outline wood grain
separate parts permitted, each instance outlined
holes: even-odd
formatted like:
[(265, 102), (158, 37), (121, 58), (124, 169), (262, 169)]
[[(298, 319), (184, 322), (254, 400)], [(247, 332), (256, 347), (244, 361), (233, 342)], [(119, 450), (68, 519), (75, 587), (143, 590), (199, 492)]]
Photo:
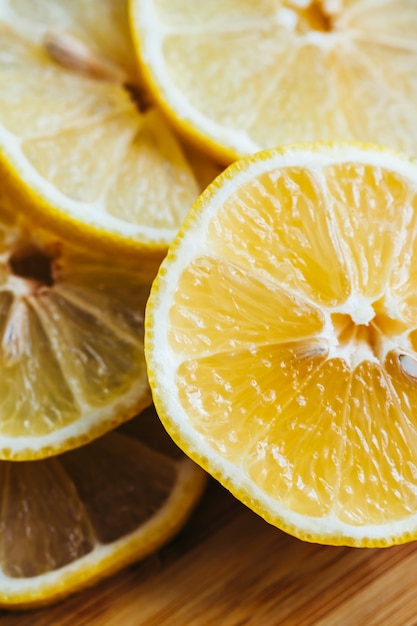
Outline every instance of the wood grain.
[(238, 502), (215, 482), (210, 481), (204, 497), (183, 531), (170, 543), (150, 558), (127, 569), (98, 585), (49, 608), (23, 613), (0, 612), (0, 626), (240, 626), (248, 624), (255, 626), (409, 626), (417, 624), (417, 543), (383, 549), (362, 549), (322, 546), (304, 543), (273, 528)]

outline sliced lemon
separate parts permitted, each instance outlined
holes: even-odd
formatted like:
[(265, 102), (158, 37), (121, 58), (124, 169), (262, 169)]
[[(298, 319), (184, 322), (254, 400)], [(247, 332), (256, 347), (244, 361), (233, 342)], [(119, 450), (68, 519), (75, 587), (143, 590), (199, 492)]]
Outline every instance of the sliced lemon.
[(341, 143), (315, 143), (266, 151), (232, 164), (201, 196), (184, 222), (153, 285), (145, 317), (145, 350), (151, 387), (158, 414), (178, 445), (256, 512), (275, 525), (307, 541), (358, 546), (384, 546), (417, 539), (417, 164), (401, 154), (372, 145)]
[(44, 457), (86, 442), (132, 417), (151, 402), (143, 351), (143, 315), (150, 284), (149, 269), (136, 263), (118, 263), (116, 259), (92, 254), (38, 228), (33, 224), (21, 219), (14, 209), (0, 200), (0, 459), (28, 459)]
[(177, 126), (188, 136), (226, 162), (257, 150), (299, 141), (334, 140), (375, 141), (416, 155), (417, 91), (417, 6), (414, 0), (350, 0), (344, 1), (226, 0), (185, 2), (181, 0), (131, 0), (131, 27), (137, 52), (147, 81), (155, 97)]
[[(126, 2), (70, 3), (54, 0), (50, 2), (31, 2), (3, 3), (0, 9), (0, 169), (4, 188), (25, 211), (58, 233), (82, 240), (97, 249), (112, 251), (119, 255), (146, 254), (161, 258), (184, 216), (200, 189), (193, 167), (186, 158), (183, 149), (159, 111), (143, 103), (136, 84), (132, 87), (132, 69), (123, 64), (131, 47), (125, 16)], [(208, 170), (213, 166), (206, 158)]]
[(1, 524), (0, 545), (0, 607), (23, 609), (50, 603), (90, 585), (156, 550), (181, 528), (202, 493), (205, 483), (205, 474), (176, 448), (160, 425), (152, 408), (132, 420), (127, 429), (119, 429), (83, 447), (50, 459), (18, 463), (0, 461)]

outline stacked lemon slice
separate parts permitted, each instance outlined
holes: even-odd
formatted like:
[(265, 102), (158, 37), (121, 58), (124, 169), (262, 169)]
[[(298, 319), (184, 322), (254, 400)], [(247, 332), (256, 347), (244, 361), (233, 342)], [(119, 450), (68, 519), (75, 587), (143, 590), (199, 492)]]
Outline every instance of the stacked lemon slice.
[(385, 147), (337, 142), (306, 144), (261, 152), (234, 163), (205, 191), (185, 220), (153, 284), (147, 307), (145, 352), (157, 411), (175, 441), (251, 508), (273, 524), (305, 540), (336, 545), (379, 547), (416, 540), (417, 392), (417, 167), (414, 161)]
[(91, 584), (155, 550), (181, 528), (202, 492), (205, 482), (205, 475), (173, 445), (150, 408), (131, 421), (127, 430), (122, 427), (84, 446), (38, 462), (0, 462), (1, 517), (2, 527), (1, 539), (0, 606), (11, 608), (32, 608), (61, 598)]
[[(117, 255), (147, 254), (161, 258), (189, 207), (200, 191), (199, 177), (207, 182), (216, 171), (210, 160), (200, 158), (197, 173), (160, 112), (148, 104), (132, 67), (127, 62), (120, 68), (107, 60), (108, 47), (118, 46), (116, 58), (132, 62), (134, 55), (127, 47), (129, 36), (125, 2), (108, 1), (94, 7), (93, 14), (100, 13), (100, 26), (82, 2), (70, 7), (64, 2), (45, 2), (31, 11), (31, 2), (2, 3), (0, 14), (0, 174), (22, 209), (60, 234), (69, 235), (97, 249), (114, 250)], [(115, 36), (117, 22), (123, 33)]]
[(347, 140), (378, 142), (413, 154), (416, 150), (415, 128), (417, 87), (417, 28), (415, 0), (244, 0), (196, 0), (190, 3), (179, 0), (130, 0), (134, 38), (144, 72), (155, 97), (180, 130), (220, 157), (227, 163), (239, 156), (262, 149), (300, 141)]
[(417, 173), (413, 157), (417, 154), (417, 3), (413, 0), (284, 0), (130, 0), (135, 45), (145, 77), (157, 101), (179, 129), (226, 164), (241, 156), (209, 186), (187, 215), (154, 282), (147, 309), (145, 350), (154, 400), (161, 419), (180, 446), (243, 501), (269, 521), (303, 539), (325, 543), (381, 547), (417, 538), (417, 426), (416, 257)]
[[(212, 0), (101, 0), (3, 0), (0, 13), (0, 606), (33, 606), (70, 593), (160, 546), (183, 524), (204, 487), (205, 474), (165, 436), (154, 413), (148, 375), (160, 417), (179, 446), (267, 520), (306, 540), (355, 545), (384, 545), (416, 538), (416, 341), (415, 310), (416, 172), (412, 161), (389, 150), (352, 141), (371, 141), (416, 154), (417, 18), (416, 0)], [(188, 210), (221, 169), (205, 153), (225, 164), (260, 148), (272, 148), (230, 166)], [(302, 140), (312, 144), (281, 147)], [(147, 328), (145, 365), (143, 327)]]
[[(159, 547), (184, 523), (203, 488), (205, 474), (165, 439), (150, 406), (151, 402), (143, 351), (143, 321), (145, 304), (156, 268), (182, 218), (207, 179), (213, 176), (217, 166), (178, 142), (161, 114), (151, 107), (136, 76), (124, 2), (77, 3), (49, 2), (3, 2), (0, 9), (0, 371), (0, 606), (28, 607), (51, 601), (86, 585)], [(128, 429), (114, 429), (134, 417)]]

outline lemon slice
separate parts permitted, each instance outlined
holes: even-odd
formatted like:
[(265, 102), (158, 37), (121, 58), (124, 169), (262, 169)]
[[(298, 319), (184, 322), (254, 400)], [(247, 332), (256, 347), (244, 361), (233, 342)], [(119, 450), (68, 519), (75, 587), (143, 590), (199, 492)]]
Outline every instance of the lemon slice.
[(318, 143), (290, 146), (247, 157), (230, 166), (201, 196), (184, 222), (153, 285), (145, 316), (145, 351), (150, 382), (158, 414), (178, 445), (256, 512), (283, 530), (309, 541), (357, 546), (384, 546), (417, 539), (417, 193), (417, 164), (399, 153), (368, 144)]
[(0, 461), (1, 524), (3, 531), (0, 538), (0, 607), (23, 609), (50, 603), (92, 584), (156, 550), (182, 527), (200, 496), (205, 484), (205, 474), (177, 450), (159, 424), (154, 412), (150, 409), (133, 420), (128, 429), (112, 432), (83, 447), (50, 459), (18, 463)]
[(414, 0), (387, 0), (379, 3), (373, 0), (321, 1), (260, 0), (195, 1), (191, 4), (182, 0), (131, 0), (131, 28), (144, 75), (154, 95), (171, 118), (184, 133), (225, 162), (261, 149), (299, 141), (334, 140), (354, 140), (375, 142), (416, 154), (417, 144), (415, 129), (417, 121), (417, 6)]
[[(200, 188), (195, 172), (161, 113), (143, 102), (140, 90), (140, 78), (134, 83), (133, 69), (124, 62), (132, 49), (126, 22), (126, 6), (124, 2), (66, 3), (55, 0), (34, 5), (30, 2), (3, 3), (0, 12), (0, 170), (4, 188), (24, 210), (56, 232), (86, 242), (95, 248), (121, 255), (143, 254), (162, 258), (170, 241)], [(211, 162), (206, 158), (207, 168), (211, 171)]]
[(0, 201), (0, 458), (24, 460), (48, 456), (86, 442), (132, 417), (151, 402), (143, 351), (143, 316), (150, 283), (149, 268), (90, 253), (48, 233), (20, 218), (15, 209)]

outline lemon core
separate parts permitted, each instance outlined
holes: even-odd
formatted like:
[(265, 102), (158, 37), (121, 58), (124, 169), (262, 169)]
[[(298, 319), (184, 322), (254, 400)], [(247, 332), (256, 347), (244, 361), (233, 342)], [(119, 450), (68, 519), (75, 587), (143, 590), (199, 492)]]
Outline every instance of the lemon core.
[(278, 15), (279, 21), (298, 32), (303, 33), (309, 31), (330, 32), (333, 28), (333, 23), (332, 16), (322, 2), (314, 0), (310, 1), (301, 0), (299, 1), (290, 1), (283, 7), (279, 10)]
[(52, 265), (53, 259), (44, 252), (36, 248), (25, 248), (16, 250), (9, 260), (8, 265), (12, 274), (20, 278), (35, 282), (42, 286), (46, 286), (51, 287), (54, 283)]

